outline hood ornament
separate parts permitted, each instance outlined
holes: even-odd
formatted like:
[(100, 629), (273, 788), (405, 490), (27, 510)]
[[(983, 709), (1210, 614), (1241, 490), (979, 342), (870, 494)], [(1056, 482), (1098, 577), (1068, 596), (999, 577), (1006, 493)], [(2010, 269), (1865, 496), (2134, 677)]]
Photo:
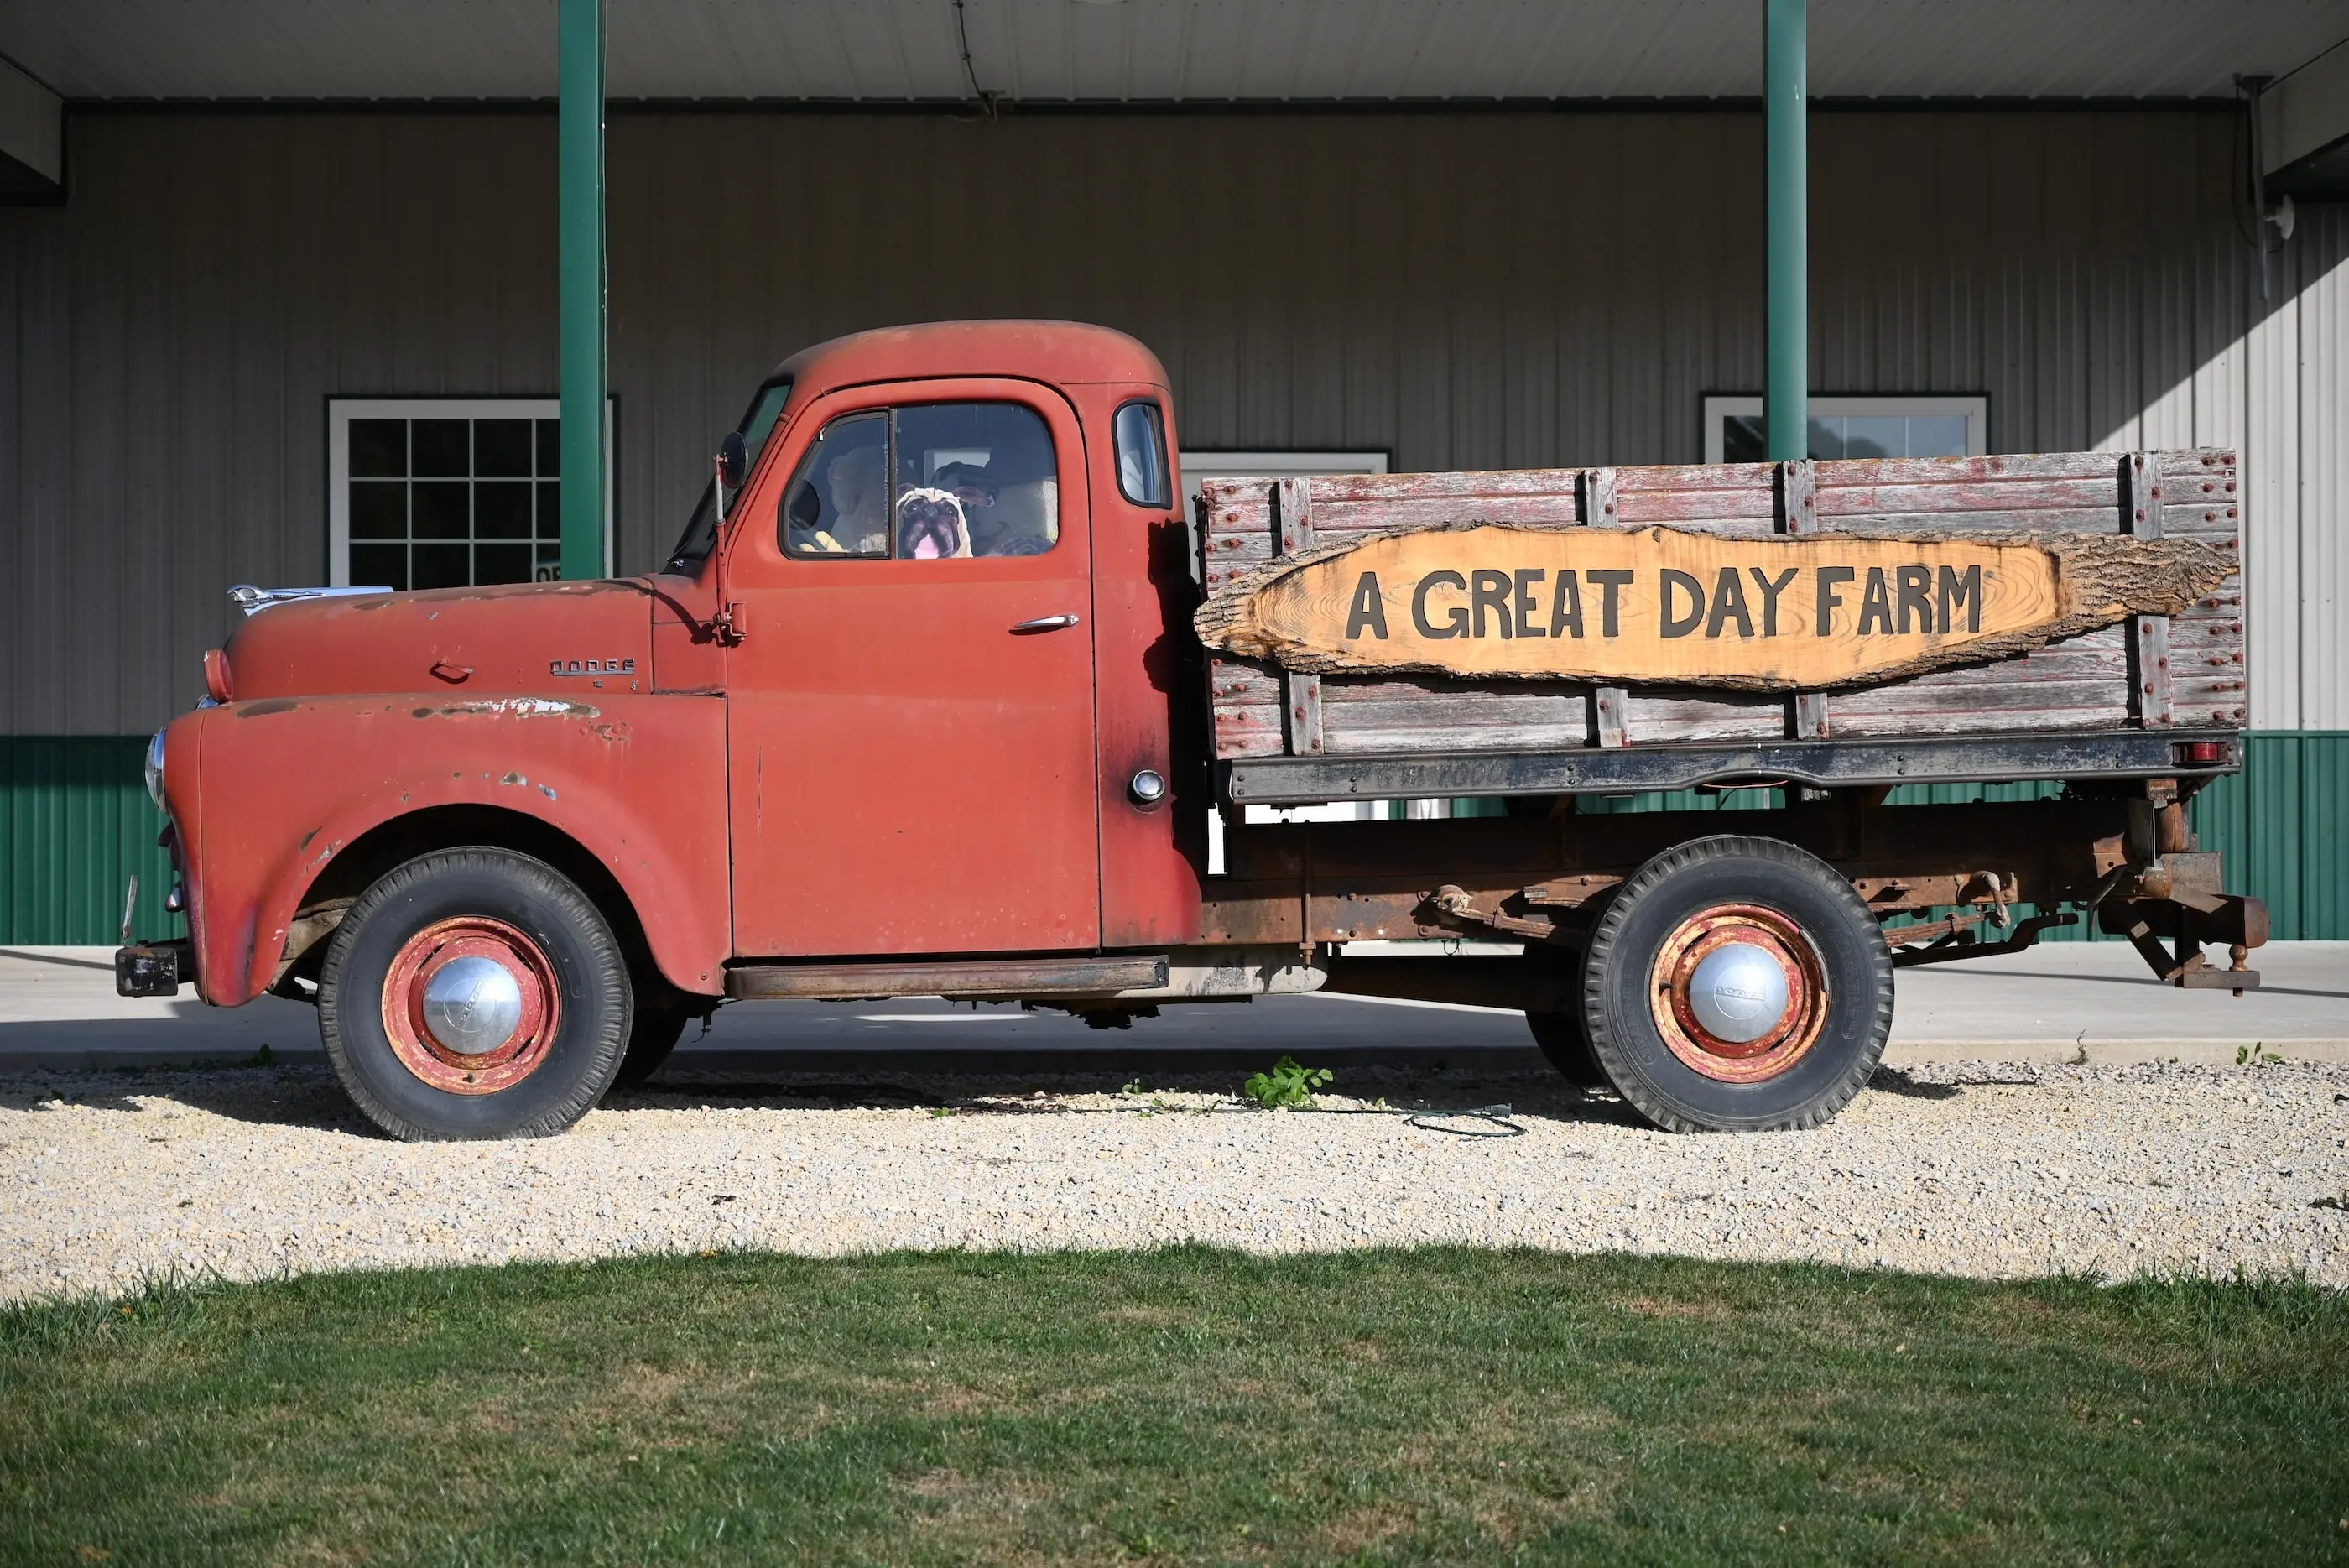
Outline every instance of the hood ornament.
[(239, 584), (228, 589), (228, 596), (248, 618), (275, 604), (316, 598), (385, 594), (396, 591), (388, 586), (342, 587), (310, 587), (265, 589), (248, 584)]

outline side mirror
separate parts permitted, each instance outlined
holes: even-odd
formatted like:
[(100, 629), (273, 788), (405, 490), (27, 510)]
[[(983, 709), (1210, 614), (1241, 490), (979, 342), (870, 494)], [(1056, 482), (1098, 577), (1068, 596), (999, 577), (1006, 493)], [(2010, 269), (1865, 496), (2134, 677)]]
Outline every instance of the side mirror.
[(740, 432), (730, 432), (724, 438), (716, 455), (717, 474), (720, 483), (730, 489), (739, 490), (747, 479), (748, 458), (744, 439)]

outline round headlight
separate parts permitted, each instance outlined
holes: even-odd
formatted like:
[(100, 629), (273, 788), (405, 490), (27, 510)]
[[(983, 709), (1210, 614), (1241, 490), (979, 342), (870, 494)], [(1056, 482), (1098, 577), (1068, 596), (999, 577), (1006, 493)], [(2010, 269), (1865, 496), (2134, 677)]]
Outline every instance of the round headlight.
[(165, 745), (165, 732), (159, 730), (152, 738), (147, 750), (144, 767), (146, 787), (158, 808), (165, 809), (163, 777)]

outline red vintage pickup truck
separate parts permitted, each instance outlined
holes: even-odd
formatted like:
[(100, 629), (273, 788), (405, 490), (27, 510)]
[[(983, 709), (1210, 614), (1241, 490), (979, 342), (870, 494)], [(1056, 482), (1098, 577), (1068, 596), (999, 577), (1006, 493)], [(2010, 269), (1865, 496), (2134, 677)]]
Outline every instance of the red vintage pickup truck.
[[(2146, 952), (2158, 978), (2239, 992), (2264, 934), (2257, 902), (2225, 895), (2215, 856), (2197, 854), (2183, 807), (2207, 780), (2240, 765), (2242, 714), (2232, 453), (2076, 455), (1217, 483), (1186, 515), (1167, 376), (1127, 337), (1097, 327), (996, 321), (877, 330), (817, 346), (790, 358), (757, 390), (673, 556), (625, 579), (426, 591), (239, 589), (247, 618), (207, 659), (204, 704), (155, 741), (150, 783), (167, 815), (189, 936), (117, 957), (125, 992), (239, 1004), (266, 992), (314, 1001), (329, 1059), (360, 1108), (405, 1138), (559, 1133), (727, 999), (905, 995), (1019, 999), (1121, 1023), (1161, 1004), (1325, 988), (1526, 1009), (1537, 1041), (1561, 1068), (1672, 1129), (1810, 1126), (1865, 1083), (1883, 1048), (1896, 965), (2012, 950), (2083, 905)], [(1802, 587), (1769, 597), (1765, 632), (1723, 566), (1710, 628), (1672, 644), (1671, 678), (1445, 672), (1464, 654), (1372, 649), (1390, 618), (1356, 592), (1350, 643), (1324, 655), (1199, 613), (1351, 548), (1492, 524), (1527, 548), (1834, 548), (1843, 537), (1949, 535), (2169, 550), (2153, 577), (2082, 597), (2078, 553), (2048, 555), (2046, 627), (1992, 638), (2000, 592), (1931, 565), (1822, 568), (1816, 642), (1767, 653), (1781, 597), (1795, 630), (1813, 601)], [(1392, 620), (1524, 662), (1539, 636), (1575, 658), (1636, 663), (1645, 599), (1635, 566), (1421, 572), (1392, 601)], [(1454, 819), (1246, 824), (1245, 804), (1492, 796), (1508, 815)], [(1769, 784), (1782, 809), (1591, 815), (1578, 801), (1661, 789)], [(1900, 783), (2060, 779), (2060, 799), (1916, 806), (1887, 804)], [(1525, 944), (1525, 957), (1451, 960), (1344, 957), (1362, 939), (1467, 935)], [(1694, 587), (1661, 636), (1705, 620), (1712, 566), (1659, 574)], [(2173, 683), (2168, 649), (2191, 645), (2236, 679)], [(1210, 876), (1210, 808), (1226, 811), (1227, 870)], [(2234, 950), (2231, 971), (2206, 962), (2204, 942)]]

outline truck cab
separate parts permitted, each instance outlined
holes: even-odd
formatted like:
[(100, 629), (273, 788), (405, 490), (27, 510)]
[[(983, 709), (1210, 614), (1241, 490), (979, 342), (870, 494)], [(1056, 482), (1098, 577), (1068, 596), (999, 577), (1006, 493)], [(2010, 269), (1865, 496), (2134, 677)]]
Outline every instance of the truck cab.
[(760, 386), (678, 546), (658, 572), (615, 581), (254, 598), (258, 607), (206, 664), (209, 701), (159, 735), (151, 769), (181, 876), (190, 938), (129, 961), (150, 987), (189, 981), (218, 1006), (272, 992), (318, 1001), (330, 1054), (368, 1113), (395, 1133), (429, 1137), (558, 1130), (619, 1076), (642, 1077), (688, 1019), (732, 995), (869, 994), (907, 990), (1057, 999), (1082, 1008), (1161, 992), (1200, 925), (1205, 779), (1187, 556), (1166, 373), (1142, 344), (1095, 326), (1009, 320), (912, 327), (849, 336), (795, 354)]

